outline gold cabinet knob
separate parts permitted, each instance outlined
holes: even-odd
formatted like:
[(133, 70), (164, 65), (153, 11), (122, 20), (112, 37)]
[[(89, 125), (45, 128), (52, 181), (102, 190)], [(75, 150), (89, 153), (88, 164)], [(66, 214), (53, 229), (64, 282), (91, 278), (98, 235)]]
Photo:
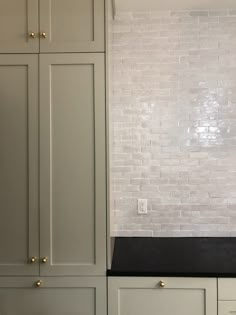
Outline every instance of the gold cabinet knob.
[(42, 282), (43, 281), (39, 280), (35, 282), (35, 287), (38, 288), (42, 286)]
[(44, 32), (42, 32), (41, 34), (41, 38), (42, 37), (46, 39), (47, 38), (47, 34)]
[(36, 263), (37, 262), (37, 258), (36, 257), (32, 257), (30, 260), (30, 263)]
[(164, 281), (160, 281), (159, 285), (160, 285), (161, 288), (164, 288), (166, 285)]
[(48, 257), (43, 257), (42, 259), (42, 263), (45, 263), (43, 264), (47, 263), (48, 259)]
[(36, 38), (36, 34), (34, 32), (30, 32), (29, 35), (30, 38), (35, 39)]

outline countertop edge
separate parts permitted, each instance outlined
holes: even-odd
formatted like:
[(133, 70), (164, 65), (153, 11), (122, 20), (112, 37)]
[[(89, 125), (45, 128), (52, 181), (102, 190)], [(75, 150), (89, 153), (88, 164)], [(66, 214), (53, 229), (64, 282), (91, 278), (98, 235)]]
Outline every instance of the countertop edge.
[(200, 273), (202, 272), (196, 273), (191, 273), (171, 272), (152, 272), (128, 271), (126, 272), (107, 270), (107, 276), (110, 277), (169, 277), (198, 278), (236, 278), (236, 273), (231, 274), (223, 273)]

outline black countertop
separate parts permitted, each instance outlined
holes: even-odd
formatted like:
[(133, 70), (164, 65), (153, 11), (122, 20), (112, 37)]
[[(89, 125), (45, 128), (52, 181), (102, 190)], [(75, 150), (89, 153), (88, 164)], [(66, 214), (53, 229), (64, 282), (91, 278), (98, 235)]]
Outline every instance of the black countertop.
[(116, 237), (111, 270), (108, 270), (108, 276), (144, 276), (197, 277), (236, 277), (236, 238), (201, 238), (161, 238), (139, 237)]

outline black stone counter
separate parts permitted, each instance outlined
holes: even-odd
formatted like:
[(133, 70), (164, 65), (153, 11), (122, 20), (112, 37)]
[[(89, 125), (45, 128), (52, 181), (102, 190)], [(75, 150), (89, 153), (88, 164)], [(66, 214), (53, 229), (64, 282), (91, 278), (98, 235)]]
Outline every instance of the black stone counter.
[(186, 277), (236, 277), (236, 238), (161, 238), (139, 237), (116, 237), (111, 270), (108, 270), (108, 276), (155, 276)]

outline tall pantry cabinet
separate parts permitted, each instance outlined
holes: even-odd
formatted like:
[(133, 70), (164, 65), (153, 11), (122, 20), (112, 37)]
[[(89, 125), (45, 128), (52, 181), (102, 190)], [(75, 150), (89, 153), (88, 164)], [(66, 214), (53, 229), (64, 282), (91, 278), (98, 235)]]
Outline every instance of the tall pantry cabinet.
[(0, 142), (1, 146), (0, 163), (0, 313), (12, 315), (53, 314), (67, 314), (102, 315), (106, 314), (106, 156), (105, 71), (104, 0), (0, 0)]

